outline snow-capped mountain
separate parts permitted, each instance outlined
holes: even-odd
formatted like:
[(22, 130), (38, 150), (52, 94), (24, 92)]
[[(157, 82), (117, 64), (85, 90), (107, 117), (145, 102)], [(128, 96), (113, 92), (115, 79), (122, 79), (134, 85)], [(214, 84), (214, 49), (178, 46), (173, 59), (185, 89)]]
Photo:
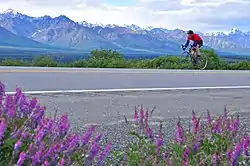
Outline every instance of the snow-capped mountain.
[[(4, 28), (15, 35), (27, 38), (27, 40), (38, 42), (44, 44), (48, 44), (52, 46), (59, 46), (67, 48), (74, 48), (88, 50), (99, 48), (110, 49), (120, 49), (133, 51), (137, 50), (149, 52), (173, 52), (180, 51), (180, 44), (184, 43), (186, 39), (185, 31), (178, 29), (171, 30), (163, 28), (151, 27), (143, 28), (134, 24), (119, 26), (114, 24), (112, 25), (94, 24), (84, 21), (80, 22), (76, 22), (63, 15), (53, 18), (47, 15), (39, 17), (31, 17), (10, 9), (0, 14), (0, 26)], [(199, 32), (204, 39), (204, 44), (209, 47), (213, 48), (217, 50), (232, 52), (240, 52), (245, 53), (250, 52), (250, 32), (243, 32), (234, 28), (228, 32), (219, 32), (211, 34), (204, 34)]]

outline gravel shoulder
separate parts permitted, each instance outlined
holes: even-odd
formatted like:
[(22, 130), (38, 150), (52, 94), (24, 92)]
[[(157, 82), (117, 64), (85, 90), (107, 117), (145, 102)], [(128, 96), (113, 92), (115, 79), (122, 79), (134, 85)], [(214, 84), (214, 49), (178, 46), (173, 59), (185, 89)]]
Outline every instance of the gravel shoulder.
[[(205, 118), (205, 111), (209, 109), (212, 115), (219, 115), (223, 113), (225, 105), (231, 114), (240, 113), (244, 130), (249, 132), (250, 120), (250, 90), (203, 90), (181, 91), (149, 92), (135, 92), (96, 93), (75, 94), (41, 95), (35, 95), (42, 104), (47, 106), (47, 115), (53, 115), (55, 110), (57, 110), (59, 116), (64, 113), (69, 113), (70, 121), (74, 131), (81, 132), (85, 130), (88, 125), (93, 124), (97, 125), (97, 131), (105, 132), (104, 133), (107, 140), (112, 140), (114, 149), (124, 149), (128, 140), (129, 140), (128, 133), (137, 129), (133, 123), (132, 124), (135, 106), (143, 105), (144, 108), (148, 108), (150, 112), (153, 108), (154, 109), (152, 117), (150, 117), (150, 123), (154, 131), (158, 131), (160, 123), (161, 121), (163, 124), (163, 130), (166, 140), (172, 139), (175, 135), (177, 118), (180, 117), (186, 129), (188, 129), (190, 125), (190, 116), (193, 110), (199, 115), (203, 114)], [(125, 121), (124, 114), (130, 123), (128, 125)], [(29, 97), (33, 97), (30, 94)]]

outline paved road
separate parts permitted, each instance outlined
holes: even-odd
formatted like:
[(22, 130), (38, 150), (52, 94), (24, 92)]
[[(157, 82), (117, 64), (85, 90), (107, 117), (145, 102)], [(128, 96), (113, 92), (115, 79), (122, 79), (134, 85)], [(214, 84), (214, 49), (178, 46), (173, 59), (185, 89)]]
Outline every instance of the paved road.
[(153, 114), (153, 119), (166, 121), (164, 120), (180, 116), (191, 116), (192, 109), (199, 113), (209, 110), (214, 114), (218, 115), (223, 112), (225, 105), (232, 112), (238, 112), (247, 113), (249, 117), (250, 109), (250, 90), (243, 90), (239, 89), (229, 90), (202, 90), (180, 91), (158, 92), (133, 92), (97, 93), (69, 94), (51, 94), (35, 95), (39, 99), (41, 103), (47, 106), (49, 114), (54, 112), (57, 109), (60, 116), (63, 113), (69, 113), (72, 124), (79, 126), (86, 125), (90, 123), (110, 125), (119, 121), (124, 121), (124, 114), (129, 119), (133, 118), (134, 108), (142, 104), (145, 108), (149, 108), (150, 111), (156, 106), (155, 110)]
[(4, 82), (7, 86), (7, 91), (13, 91), (16, 86), (20, 86), (25, 91), (32, 91), (66, 90), (87, 89), (85, 90), (94, 89), (111, 89), (142, 88), (163, 88), (180, 87), (221, 86), (250, 86), (250, 71), (194, 71), (172, 70), (150, 70), (128, 69), (84, 69), (46, 68), (4, 67), (0, 67), (0, 80)]

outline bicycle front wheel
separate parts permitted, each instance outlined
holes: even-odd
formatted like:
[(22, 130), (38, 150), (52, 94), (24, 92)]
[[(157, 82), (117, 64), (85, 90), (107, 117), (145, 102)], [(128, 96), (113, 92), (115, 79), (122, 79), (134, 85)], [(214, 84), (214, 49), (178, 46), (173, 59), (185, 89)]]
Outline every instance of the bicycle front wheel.
[(184, 68), (188, 68), (186, 67), (190, 66), (191, 60), (190, 55), (188, 51), (184, 51), (184, 53), (183, 51), (180, 57), (180, 63), (183, 69)]

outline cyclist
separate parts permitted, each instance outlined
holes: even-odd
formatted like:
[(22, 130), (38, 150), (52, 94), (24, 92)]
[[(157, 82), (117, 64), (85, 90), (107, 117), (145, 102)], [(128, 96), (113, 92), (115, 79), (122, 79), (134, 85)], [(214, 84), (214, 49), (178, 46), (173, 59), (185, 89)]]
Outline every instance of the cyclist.
[(183, 48), (185, 50), (188, 45), (189, 45), (191, 39), (193, 42), (192, 49), (194, 50), (195, 48), (197, 52), (197, 56), (200, 57), (201, 53), (200, 55), (200, 49), (199, 49), (202, 45), (203, 47), (203, 39), (200, 37), (201, 36), (195, 33), (191, 30), (190, 30), (186, 33), (188, 34), (187, 39), (187, 41)]

